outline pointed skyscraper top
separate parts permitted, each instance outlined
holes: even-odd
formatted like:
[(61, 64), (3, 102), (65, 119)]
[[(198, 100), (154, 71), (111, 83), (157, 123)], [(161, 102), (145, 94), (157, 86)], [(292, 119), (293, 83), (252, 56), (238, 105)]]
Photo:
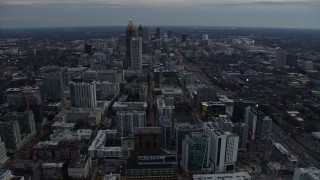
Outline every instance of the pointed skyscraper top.
[(132, 21), (132, 20), (131, 16), (127, 27), (128, 30), (134, 30), (134, 25)]

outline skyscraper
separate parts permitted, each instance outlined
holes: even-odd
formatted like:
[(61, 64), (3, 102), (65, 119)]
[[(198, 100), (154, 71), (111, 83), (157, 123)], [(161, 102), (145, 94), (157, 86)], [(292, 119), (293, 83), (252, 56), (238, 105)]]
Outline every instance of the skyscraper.
[(181, 36), (181, 42), (185, 42), (186, 43), (188, 38), (188, 34), (186, 33), (182, 33)]
[(210, 141), (208, 137), (201, 134), (195, 134), (191, 135), (186, 135), (184, 140), (182, 142), (182, 159), (180, 163), (181, 168), (184, 169), (185, 172), (190, 173), (198, 173), (203, 172), (203, 170), (209, 167), (209, 157)]
[(135, 28), (133, 23), (131, 19), (130, 20), (127, 27), (126, 32), (126, 53), (125, 62), (123, 64), (124, 69), (128, 69), (131, 65), (131, 38), (134, 37), (135, 37)]
[(62, 100), (63, 103), (64, 101), (64, 84), (63, 79), (62, 72), (53, 72), (51, 73), (46, 73), (42, 78), (42, 82), (40, 88), (43, 99), (54, 100)]
[(138, 37), (143, 37), (143, 31), (144, 31), (142, 26), (140, 22), (140, 24), (138, 30)]
[(159, 26), (158, 28), (156, 28), (155, 38), (158, 39), (160, 39), (161, 34)]
[(277, 50), (276, 54), (275, 67), (278, 68), (285, 68), (287, 57), (287, 52), (284, 50)]
[(170, 39), (174, 38), (173, 37), (173, 32), (172, 31), (168, 31), (167, 33), (167, 37)]
[(142, 38), (140, 37), (132, 37), (131, 40), (131, 69), (134, 70), (142, 70)]
[(270, 144), (270, 135), (271, 131), (272, 119), (269, 117), (264, 115), (264, 114), (261, 110), (256, 107), (248, 107), (246, 108), (245, 117), (245, 122), (248, 126), (249, 130), (248, 136), (248, 140), (252, 143), (250, 143), (252, 148), (257, 151), (266, 150), (266, 148), (272, 148), (268, 146), (272, 144)]
[(79, 83), (73, 82), (71, 83), (70, 84), (70, 88), (71, 102), (73, 107), (86, 108), (93, 108), (97, 107), (96, 92), (96, 86), (95, 82), (88, 82), (90, 83), (83, 82)]
[(235, 169), (235, 163), (237, 159), (237, 155), (239, 139), (239, 136), (230, 132), (224, 132), (219, 129), (213, 122), (206, 122), (204, 125), (204, 134), (208, 136), (210, 140), (210, 144), (211, 144), (209, 152), (210, 161), (212, 161), (214, 165), (214, 172), (217, 173), (234, 171)]

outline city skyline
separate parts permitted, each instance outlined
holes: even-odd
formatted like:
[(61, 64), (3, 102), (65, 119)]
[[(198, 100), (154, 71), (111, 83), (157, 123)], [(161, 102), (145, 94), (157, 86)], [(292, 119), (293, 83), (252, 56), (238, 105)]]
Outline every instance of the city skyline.
[(50, 0), (43, 1), (35, 0), (29, 0), (25, 1), (19, 0), (4, 0), (0, 2), (0, 27), (5, 28), (52, 27), (75, 26), (122, 26), (126, 23), (131, 15), (136, 25), (140, 23), (150, 26), (184, 26), (188, 25), (193, 26), (220, 26), (243, 27), (268, 27), (320, 29), (320, 22), (316, 17), (320, 16), (319, 8), (320, 2), (315, 0), (308, 0), (304, 1), (298, 0), (230, 0), (226, 1), (216, 0), (213, 1), (203, 0), (195, 2), (188, 0), (168, 0), (162, 1), (156, 0), (151, 2), (143, 0), (130, 1), (126, 0), (104, 2), (100, 0), (85, 1), (81, 0), (80, 1), (68, 0), (64, 1)]

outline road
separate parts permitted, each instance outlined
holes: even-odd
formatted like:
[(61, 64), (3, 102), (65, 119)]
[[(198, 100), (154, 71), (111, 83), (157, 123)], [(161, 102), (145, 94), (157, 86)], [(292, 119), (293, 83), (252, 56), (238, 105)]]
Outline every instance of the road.
[(320, 163), (310, 155), (308, 150), (304, 147), (298, 143), (289, 135), (281, 128), (276, 124), (274, 122), (272, 125), (272, 133), (271, 138), (276, 142), (280, 143), (285, 147), (294, 155), (298, 158), (299, 162), (302, 167), (306, 167), (312, 165), (318, 166), (317, 165)]

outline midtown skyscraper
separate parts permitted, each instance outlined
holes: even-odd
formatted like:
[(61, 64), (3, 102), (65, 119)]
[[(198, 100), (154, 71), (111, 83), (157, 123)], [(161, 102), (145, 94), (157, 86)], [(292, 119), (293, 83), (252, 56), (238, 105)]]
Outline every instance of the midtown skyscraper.
[(130, 20), (127, 27), (126, 32), (126, 51), (125, 62), (123, 64), (124, 69), (128, 69), (131, 65), (131, 38), (134, 37), (135, 37), (135, 29), (134, 25), (132, 21), (132, 19), (130, 19)]
[(133, 37), (131, 40), (131, 69), (134, 70), (142, 70), (142, 38), (140, 37)]

